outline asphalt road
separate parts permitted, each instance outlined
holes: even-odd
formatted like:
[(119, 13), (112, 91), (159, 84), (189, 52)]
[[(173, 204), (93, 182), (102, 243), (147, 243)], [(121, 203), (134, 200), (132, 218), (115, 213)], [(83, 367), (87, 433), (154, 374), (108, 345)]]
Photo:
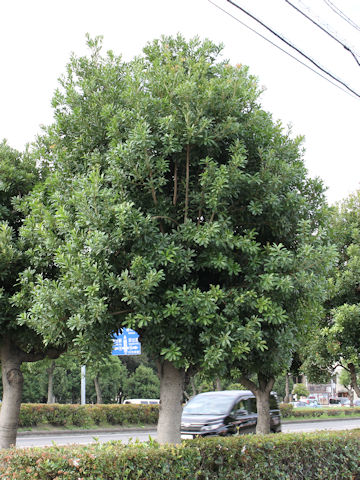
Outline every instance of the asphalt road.
[[(50, 446), (54, 443), (58, 445), (79, 444), (86, 444), (98, 441), (102, 443), (114, 440), (120, 440), (126, 444), (131, 440), (147, 441), (150, 435), (154, 439), (156, 439), (156, 430), (148, 430), (144, 431), (134, 430), (135, 431), (111, 432), (88, 432), (84, 431), (75, 433), (71, 432), (64, 434), (51, 432), (44, 434), (37, 434), (33, 433), (19, 434), (17, 440), (17, 447), (46, 446)], [(312, 422), (305, 422), (282, 424), (282, 432), (310, 432), (318, 430), (345, 430), (349, 429), (360, 428), (360, 419), (339, 419), (335, 420)]]

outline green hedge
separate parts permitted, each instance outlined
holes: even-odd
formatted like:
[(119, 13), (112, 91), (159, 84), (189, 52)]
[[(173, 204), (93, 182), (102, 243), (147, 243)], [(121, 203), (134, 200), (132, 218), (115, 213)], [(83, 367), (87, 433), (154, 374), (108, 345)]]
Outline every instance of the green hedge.
[(283, 418), (295, 417), (300, 418), (318, 418), (324, 415), (333, 417), (345, 415), (356, 415), (360, 416), (360, 407), (353, 407), (325, 408), (327, 407), (313, 408), (308, 407), (300, 408), (294, 408), (292, 404), (286, 404), (282, 403), (284, 404), (280, 404), (280, 411)]
[[(100, 425), (104, 424), (128, 426), (129, 425), (156, 425), (158, 418), (158, 405), (113, 404), (93, 405), (49, 404), (22, 404), (20, 414), (19, 427), (24, 428), (29, 428), (44, 424), (67, 427), (67, 426), (88, 427), (92, 425)], [(324, 415), (332, 416), (360, 414), (360, 408), (298, 408), (294, 409), (292, 404), (281, 404), (280, 407), (281, 414), (284, 419), (291, 417), (306, 418), (320, 417)]]
[(159, 446), (155, 443), (124, 445), (118, 442), (81, 446), (20, 449), (13, 449), (0, 452), (0, 479), (5, 480), (131, 480), (265, 480), (360, 480), (360, 430), (350, 432), (331, 432), (311, 434), (281, 434), (265, 436), (245, 436), (225, 438), (216, 437), (186, 441), (180, 446)]
[(20, 412), (19, 427), (33, 427), (42, 424), (48, 424), (56, 426), (70, 426), (87, 427), (93, 425), (100, 425), (106, 423), (113, 425), (131, 425), (144, 424), (149, 425), (156, 424), (158, 419), (158, 405), (137, 405), (133, 404), (91, 405), (51, 404), (22, 404)]

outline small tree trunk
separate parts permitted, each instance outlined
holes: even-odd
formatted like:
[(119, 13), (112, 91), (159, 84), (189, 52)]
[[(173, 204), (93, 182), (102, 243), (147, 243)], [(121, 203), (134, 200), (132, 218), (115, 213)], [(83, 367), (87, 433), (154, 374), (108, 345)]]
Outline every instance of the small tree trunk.
[(256, 398), (257, 412), (257, 419), (256, 434), (264, 435), (270, 433), (270, 393), (273, 387), (275, 380), (272, 376), (268, 378), (258, 374), (258, 386), (247, 378), (245, 377), (241, 377), (240, 380), (241, 383), (252, 391)]
[(101, 386), (100, 388), (99, 378), (97, 374), (94, 379), (94, 383), (95, 387), (96, 395), (97, 400), (96, 401), (97, 404), (102, 404), (103, 402), (102, 397)]
[(190, 382), (192, 389), (192, 396), (195, 396), (197, 393), (197, 391), (195, 383), (194, 377), (192, 377), (190, 378)]
[(53, 376), (55, 368), (55, 361), (52, 361), (51, 366), (47, 369), (48, 379), (48, 390), (47, 403), (49, 404), (54, 403), (53, 384)]
[(350, 403), (350, 407), (353, 407), (354, 405), (354, 390), (351, 388), (349, 391), (349, 397)]
[(285, 392), (284, 403), (289, 403), (289, 375), (290, 374), (286, 373), (285, 382)]
[(357, 382), (357, 378), (356, 369), (354, 364), (350, 363), (348, 366), (350, 372), (351, 378), (351, 386), (355, 391), (358, 397), (360, 398), (360, 388)]
[(222, 389), (221, 382), (219, 377), (217, 377), (215, 383), (215, 390), (217, 391), (221, 391)]
[(16, 348), (12, 348), (10, 341), (5, 339), (1, 347), (1, 362), (2, 372), (3, 398), (0, 413), (0, 449), (7, 448), (16, 444), (16, 438), (20, 411), (23, 383), (23, 375), (20, 368), (22, 363), (21, 354)]
[(270, 410), (269, 393), (267, 390), (263, 391), (259, 389), (256, 393), (256, 397), (257, 413), (258, 417), (257, 420), (256, 433), (263, 435), (270, 433)]
[(160, 389), (160, 403), (159, 418), (157, 428), (157, 439), (160, 444), (168, 443), (175, 444), (180, 443), (181, 439), (180, 427), (182, 410), (183, 394), (185, 374), (185, 369), (178, 369), (166, 360), (159, 365)]

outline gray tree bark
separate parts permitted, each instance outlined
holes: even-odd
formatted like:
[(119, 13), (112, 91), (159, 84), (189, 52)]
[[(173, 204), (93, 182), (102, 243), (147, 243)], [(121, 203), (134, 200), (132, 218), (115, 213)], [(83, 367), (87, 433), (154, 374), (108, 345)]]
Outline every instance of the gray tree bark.
[(350, 372), (351, 378), (351, 386), (355, 391), (358, 397), (360, 398), (360, 388), (357, 382), (357, 374), (355, 366), (353, 363), (349, 363), (348, 367)]
[(42, 359), (46, 356), (53, 359), (58, 357), (64, 350), (58, 350), (51, 347), (42, 353), (34, 352), (25, 352), (18, 348), (9, 336), (4, 335), (0, 341), (0, 353), (2, 374), (3, 394), (3, 398), (0, 413), (0, 449), (8, 448), (16, 444), (16, 440), (19, 418), (22, 395), (23, 383), (23, 375), (21, 371), (21, 364), (24, 362), (34, 362)]
[(97, 397), (96, 403), (98, 404), (102, 404), (103, 402), (101, 389), (99, 381), (99, 378), (97, 374), (94, 379), (94, 383), (96, 394), (96, 399)]
[(50, 366), (47, 370), (48, 378), (48, 388), (47, 403), (49, 404), (54, 403), (53, 384), (53, 376), (55, 368), (55, 361), (52, 361)]
[(181, 441), (181, 436), (180, 429), (182, 409), (183, 396), (185, 373), (185, 369), (179, 369), (173, 366), (170, 362), (165, 360), (159, 366), (160, 388), (160, 401), (159, 418), (157, 428), (157, 439), (160, 444), (179, 444)]
[(22, 363), (21, 352), (12, 346), (9, 339), (4, 339), (1, 348), (1, 362), (2, 372), (3, 396), (0, 414), (0, 449), (8, 448), (16, 444), (16, 439), (22, 394), (23, 382), (23, 375), (20, 368)]
[(257, 419), (256, 434), (264, 435), (270, 433), (270, 393), (273, 387), (275, 380), (272, 376), (268, 378), (258, 374), (258, 386), (253, 382), (247, 378), (242, 376), (240, 379), (241, 383), (252, 391), (256, 398), (257, 412)]
[(285, 382), (285, 392), (284, 403), (289, 403), (289, 393), (290, 395), (289, 388), (289, 375), (290, 374), (286, 373)]

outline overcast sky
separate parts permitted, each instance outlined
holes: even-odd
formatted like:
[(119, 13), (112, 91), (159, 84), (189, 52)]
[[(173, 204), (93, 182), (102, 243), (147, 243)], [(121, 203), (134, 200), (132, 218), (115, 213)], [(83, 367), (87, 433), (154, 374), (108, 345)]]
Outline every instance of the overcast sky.
[[(63, 73), (71, 53), (82, 54), (86, 53), (85, 34), (104, 36), (104, 48), (112, 50), (128, 59), (140, 53), (145, 43), (163, 35), (181, 33), (187, 38), (197, 35), (225, 44), (224, 55), (232, 64), (245, 63), (266, 89), (261, 98), (263, 107), (286, 125), (291, 124), (294, 134), (305, 135), (305, 161), (311, 176), (320, 176), (328, 188), (328, 198), (331, 203), (340, 200), (360, 187), (359, 128), (360, 99), (349, 95), (278, 50), (207, 0), (60, 0), (3, 0), (0, 4), (1, 25), (0, 38), (2, 67), (0, 78), (0, 138), (6, 138), (11, 146), (22, 150), (27, 143), (33, 140), (41, 124), (49, 124), (52, 118), (51, 99), (59, 76)], [(350, 53), (298, 13), (284, 0), (233, 0), (288, 40), (359, 94), (360, 90), (360, 67)], [(360, 31), (332, 11), (329, 4), (336, 6), (357, 25), (360, 25), (360, 0), (292, 0), (293, 4), (320, 22), (355, 53), (357, 48), (360, 53)], [(315, 67), (225, 0), (211, 0), (217, 5), (315, 69)]]

